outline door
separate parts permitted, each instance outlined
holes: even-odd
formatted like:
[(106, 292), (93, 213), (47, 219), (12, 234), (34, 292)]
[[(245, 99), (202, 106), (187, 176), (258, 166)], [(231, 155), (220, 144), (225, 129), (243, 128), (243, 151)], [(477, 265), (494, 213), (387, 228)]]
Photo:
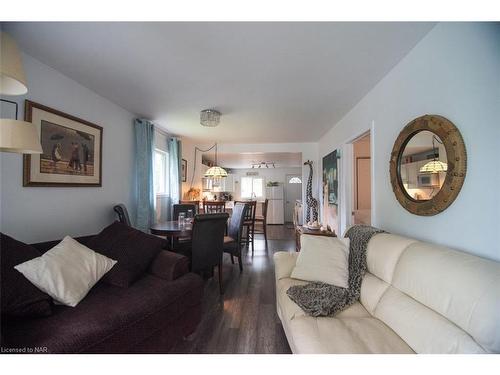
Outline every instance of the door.
[(352, 199), (351, 203), (352, 211), (351, 224), (362, 224), (371, 225), (371, 196), (372, 192), (371, 179), (371, 140), (368, 134), (353, 142), (353, 159), (352, 168), (353, 175), (352, 184)]
[(370, 158), (356, 158), (357, 163), (356, 170), (357, 174), (356, 189), (356, 196), (357, 210), (371, 210), (371, 172), (370, 168), (371, 160)]
[(302, 175), (296, 175), (290, 174), (292, 175), (286, 175), (285, 188), (285, 222), (293, 222), (293, 217), (295, 206), (295, 202), (302, 199)]

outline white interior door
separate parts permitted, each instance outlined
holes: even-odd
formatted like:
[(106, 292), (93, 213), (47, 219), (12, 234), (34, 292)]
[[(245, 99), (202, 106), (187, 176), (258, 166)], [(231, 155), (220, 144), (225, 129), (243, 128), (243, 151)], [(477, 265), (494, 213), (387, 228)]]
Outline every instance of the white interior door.
[[(295, 200), (301, 200), (302, 196), (302, 176), (298, 174), (296, 175), (286, 175), (285, 188), (285, 222), (293, 222), (293, 216), (295, 205)], [(300, 183), (296, 182), (300, 180)]]

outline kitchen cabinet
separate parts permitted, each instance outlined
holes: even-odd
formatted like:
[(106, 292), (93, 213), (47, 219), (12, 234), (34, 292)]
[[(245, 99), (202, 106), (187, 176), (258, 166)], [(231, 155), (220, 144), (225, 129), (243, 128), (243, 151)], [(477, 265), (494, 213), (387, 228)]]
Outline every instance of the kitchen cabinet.
[(414, 189), (419, 188), (418, 179), (419, 172), (421, 167), (426, 164), (430, 160), (422, 160), (419, 161), (402, 164), (400, 168), (401, 174), (401, 179), (404, 185), (405, 183), (409, 189)]
[(216, 186), (212, 178), (203, 177), (202, 180), (202, 187), (203, 191), (231, 192), (230, 193), (234, 192), (234, 176), (230, 174), (229, 173), (227, 177), (221, 179), (219, 184)]

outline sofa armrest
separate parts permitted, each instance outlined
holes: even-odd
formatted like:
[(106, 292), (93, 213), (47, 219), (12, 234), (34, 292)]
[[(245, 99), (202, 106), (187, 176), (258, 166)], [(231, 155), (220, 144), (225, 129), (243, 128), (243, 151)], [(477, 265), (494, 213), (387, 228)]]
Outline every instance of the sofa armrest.
[(170, 251), (162, 250), (156, 257), (151, 264), (149, 269), (149, 273), (157, 277), (167, 280), (171, 281), (176, 279), (185, 274), (189, 273), (189, 258), (179, 254)]
[(281, 251), (274, 254), (275, 272), (276, 281), (281, 279), (290, 277), (291, 274), (295, 266), (298, 255), (298, 253), (294, 252), (285, 252)]

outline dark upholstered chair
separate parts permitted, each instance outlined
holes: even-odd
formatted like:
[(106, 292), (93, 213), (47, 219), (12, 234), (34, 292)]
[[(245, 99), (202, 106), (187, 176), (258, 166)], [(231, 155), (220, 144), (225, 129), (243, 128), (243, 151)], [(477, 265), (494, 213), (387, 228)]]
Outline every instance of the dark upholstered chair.
[(123, 204), (118, 204), (113, 207), (113, 209), (117, 214), (120, 222), (126, 225), (131, 226), (132, 226), (128, 213), (126, 206)]
[(192, 201), (188, 200), (182, 200), (181, 199), (180, 204), (191, 204), (196, 206), (196, 209), (195, 214), (198, 214), (199, 212), (199, 200)]
[(252, 245), (252, 255), (254, 251), (255, 218), (256, 212), (256, 207), (257, 201), (247, 201), (245, 202), (239, 202), (242, 203), (246, 203), (248, 207), (245, 211), (243, 222), (243, 226), (245, 231), (243, 239), (243, 243), (248, 246)]
[(221, 213), (225, 212), (225, 203), (223, 200), (222, 202), (218, 201), (204, 201), (203, 204), (203, 209), (205, 214), (210, 213)]
[(265, 241), (267, 242), (267, 216), (268, 204), (269, 200), (265, 198), (265, 201), (262, 206), (262, 215), (256, 215), (255, 218), (255, 224), (260, 225), (262, 225), (262, 230), (258, 227), (256, 231), (254, 228), (254, 234), (263, 234), (264, 236)]
[(193, 222), (191, 254), (191, 271), (197, 273), (209, 270), (213, 272), (213, 267), (218, 266), (218, 271), (220, 294), (224, 293), (223, 292), (222, 264), (224, 240), (224, 236), (226, 225), (229, 215), (226, 213), (220, 213), (216, 214), (202, 214), (196, 215)]
[(198, 212), (194, 203), (184, 204), (185, 203), (182, 204), (174, 204), (173, 207), (173, 216), (172, 220), (177, 220), (180, 212), (185, 212), (187, 218), (187, 214), (188, 210), (192, 210), (194, 216)]
[(231, 219), (228, 228), (228, 236), (224, 236), (224, 252), (231, 254), (231, 260), (234, 265), (234, 257), (235, 255), (238, 259), (240, 271), (243, 271), (243, 266), (241, 253), (242, 241), (242, 234), (244, 221), (244, 217), (249, 206), (245, 203), (239, 202), (235, 204), (232, 213)]

